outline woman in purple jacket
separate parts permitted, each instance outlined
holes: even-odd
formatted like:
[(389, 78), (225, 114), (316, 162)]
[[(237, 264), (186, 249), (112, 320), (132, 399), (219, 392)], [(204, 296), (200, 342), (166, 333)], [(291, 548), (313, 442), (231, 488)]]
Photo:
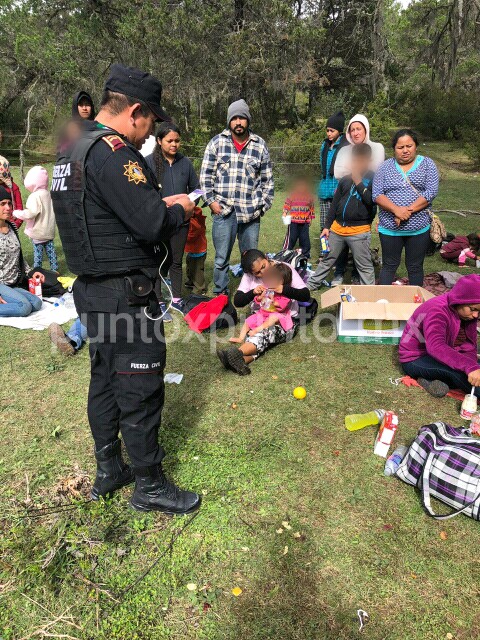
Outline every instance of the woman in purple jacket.
[(462, 277), (449, 292), (427, 301), (418, 308), (407, 323), (399, 345), (399, 359), (405, 373), (414, 378), (434, 397), (442, 397), (447, 394), (450, 388), (470, 392), (472, 386), (476, 387), (475, 394), (480, 398), (480, 364), (477, 357), (477, 323), (480, 312), (480, 276), (473, 274)]

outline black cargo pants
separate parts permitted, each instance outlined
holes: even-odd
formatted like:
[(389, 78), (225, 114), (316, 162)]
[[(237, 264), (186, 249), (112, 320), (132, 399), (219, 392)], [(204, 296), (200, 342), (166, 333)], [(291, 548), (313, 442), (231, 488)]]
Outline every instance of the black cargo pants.
[(142, 307), (132, 307), (127, 304), (124, 278), (95, 279), (80, 276), (75, 282), (73, 291), (76, 308), (82, 322), (86, 327), (90, 343), (91, 375), (88, 399), (88, 417), (95, 444), (97, 450), (114, 441), (120, 431), (133, 467), (146, 467), (160, 463), (165, 454), (158, 442), (158, 433), (164, 400), (164, 371), (166, 355), (166, 348), (162, 321), (153, 321), (147, 318)]

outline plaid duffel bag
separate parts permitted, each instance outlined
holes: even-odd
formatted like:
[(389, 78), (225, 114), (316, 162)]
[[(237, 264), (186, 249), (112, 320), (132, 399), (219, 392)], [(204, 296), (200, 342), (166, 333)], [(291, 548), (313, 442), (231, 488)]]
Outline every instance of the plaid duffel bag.
[[(415, 486), (420, 490), (424, 509), (430, 515), (438, 520), (445, 520), (462, 513), (476, 520), (480, 520), (480, 438), (472, 436), (469, 430), (464, 428), (456, 428), (441, 422), (423, 425), (396, 472), (396, 476), (408, 484)], [(439, 515), (435, 514), (431, 506), (432, 497), (452, 507), (453, 511), (449, 514)]]

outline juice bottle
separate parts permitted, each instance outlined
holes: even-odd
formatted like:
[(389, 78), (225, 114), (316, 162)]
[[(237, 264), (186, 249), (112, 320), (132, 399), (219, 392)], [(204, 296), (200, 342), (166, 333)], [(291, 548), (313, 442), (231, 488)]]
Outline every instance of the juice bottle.
[(364, 414), (357, 414), (347, 415), (345, 418), (345, 426), (347, 430), (351, 431), (355, 431), (363, 428), (368, 426), (372, 426), (380, 424), (384, 416), (385, 411), (381, 409), (376, 409)]

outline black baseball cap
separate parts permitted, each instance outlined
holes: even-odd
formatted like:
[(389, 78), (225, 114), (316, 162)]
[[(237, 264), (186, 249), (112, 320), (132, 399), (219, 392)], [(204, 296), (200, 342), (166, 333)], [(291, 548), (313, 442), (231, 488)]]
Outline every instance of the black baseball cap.
[(166, 113), (161, 106), (162, 86), (161, 82), (156, 78), (150, 74), (133, 67), (127, 67), (118, 63), (114, 63), (111, 68), (110, 73), (105, 85), (105, 89), (122, 94), (147, 104), (158, 120), (170, 122), (171, 118)]
[(5, 187), (1, 186), (0, 187), (0, 201), (7, 200), (13, 201), (12, 200), (11, 192), (10, 194)]

